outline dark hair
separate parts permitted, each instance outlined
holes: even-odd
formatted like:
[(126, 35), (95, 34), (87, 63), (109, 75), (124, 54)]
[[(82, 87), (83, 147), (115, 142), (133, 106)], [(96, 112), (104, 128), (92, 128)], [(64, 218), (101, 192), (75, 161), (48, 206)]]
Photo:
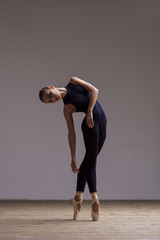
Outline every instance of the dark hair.
[(43, 100), (43, 96), (46, 90), (51, 89), (49, 87), (45, 87), (41, 89), (39, 93), (39, 97), (42, 102), (45, 102)]

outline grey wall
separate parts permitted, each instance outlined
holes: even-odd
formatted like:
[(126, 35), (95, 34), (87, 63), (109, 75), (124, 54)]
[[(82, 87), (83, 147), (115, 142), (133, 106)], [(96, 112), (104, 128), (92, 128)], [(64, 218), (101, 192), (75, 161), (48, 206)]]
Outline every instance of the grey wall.
[[(68, 199), (75, 193), (76, 177), (70, 170), (70, 154), (68, 145), (66, 124), (63, 115), (63, 103), (59, 102), (55, 104), (45, 105), (38, 100), (38, 91), (44, 86), (52, 84), (58, 87), (64, 87), (72, 76), (76, 76), (88, 81), (99, 88), (99, 99), (108, 117), (108, 134), (106, 142), (98, 160), (97, 172), (98, 176), (98, 192), (101, 199), (160, 199), (159, 185), (160, 181), (160, 110), (159, 106), (160, 100), (159, 63), (160, 59), (159, 48), (160, 37), (159, 32), (160, 18), (159, 14), (160, 0), (99, 0), (87, 0), (83, 1), (71, 0), (0, 0), (0, 84), (1, 88), (0, 99), (1, 118), (0, 127), (0, 199)], [(78, 166), (81, 162), (84, 154), (84, 149), (80, 126), (84, 114), (74, 113), (77, 136), (77, 154)], [(89, 198), (88, 187), (86, 187), (85, 198)]]

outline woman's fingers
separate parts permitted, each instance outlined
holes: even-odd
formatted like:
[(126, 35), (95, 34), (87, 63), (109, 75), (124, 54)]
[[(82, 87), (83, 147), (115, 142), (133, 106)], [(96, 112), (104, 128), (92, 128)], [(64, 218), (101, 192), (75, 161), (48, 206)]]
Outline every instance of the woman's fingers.
[(93, 119), (89, 118), (91, 119), (87, 119), (87, 124), (89, 128), (93, 128), (94, 127), (94, 123)]
[(71, 170), (75, 173), (79, 173), (79, 169), (75, 168), (77, 169), (73, 169)]
[(79, 172), (79, 168), (78, 170), (76, 162), (72, 162), (71, 165), (72, 170), (74, 173), (78, 173)]
[(93, 119), (91, 119), (90, 124), (91, 128), (94, 127), (94, 123)]
[(86, 117), (87, 124), (89, 128), (93, 128), (94, 127), (93, 114), (92, 112), (88, 112), (87, 115), (87, 119)]
[(76, 169), (72, 172), (76, 173), (79, 173), (79, 169)]

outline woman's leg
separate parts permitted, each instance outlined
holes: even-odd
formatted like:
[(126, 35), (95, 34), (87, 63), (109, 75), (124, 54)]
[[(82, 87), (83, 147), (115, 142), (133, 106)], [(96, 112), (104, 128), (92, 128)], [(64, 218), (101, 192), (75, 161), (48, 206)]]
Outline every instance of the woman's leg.
[[(100, 209), (100, 205), (99, 200), (97, 194), (97, 192), (93, 192), (91, 193), (92, 201), (92, 208), (91, 212), (92, 218), (94, 221), (98, 221), (99, 217)], [(99, 127), (99, 138), (98, 151), (98, 155), (101, 150), (105, 140), (106, 136), (106, 127), (107, 123), (106, 118), (102, 119), (101, 120), (101, 125)]]
[(87, 124), (86, 123), (86, 119), (84, 119), (82, 124), (82, 128), (86, 152), (84, 159), (81, 165), (80, 166), (78, 175), (77, 180), (77, 191), (83, 193), (85, 188), (86, 182), (88, 183), (89, 190), (91, 194), (92, 200), (92, 209), (91, 213), (92, 217), (93, 220), (97, 221), (99, 217), (100, 206), (97, 194), (96, 183), (96, 170), (97, 156), (101, 149), (105, 140), (106, 136), (106, 123), (103, 123), (103, 125), (99, 126), (99, 122), (98, 119), (94, 119), (95, 124), (93, 128), (88, 128)]
[(84, 192), (85, 186), (87, 181), (90, 193), (92, 192), (96, 192), (97, 191), (96, 186), (96, 165), (98, 152), (99, 138), (99, 125), (98, 120), (96, 117), (94, 120), (94, 124), (95, 124), (93, 128), (89, 128), (86, 123), (86, 119), (83, 120), (82, 127), (83, 134), (86, 151), (86, 153), (83, 161), (79, 169), (79, 171), (77, 181), (77, 191), (81, 191)]
[(103, 121), (101, 124), (101, 125), (99, 129), (100, 129), (99, 132), (99, 139), (98, 150), (98, 154), (99, 154), (105, 141), (107, 132), (106, 127), (107, 129), (107, 122), (104, 118)]

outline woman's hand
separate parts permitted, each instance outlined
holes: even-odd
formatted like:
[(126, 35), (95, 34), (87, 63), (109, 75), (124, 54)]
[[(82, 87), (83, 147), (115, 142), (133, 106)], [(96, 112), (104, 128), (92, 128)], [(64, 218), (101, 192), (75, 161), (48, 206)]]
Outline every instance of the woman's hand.
[(75, 159), (72, 159), (71, 164), (72, 171), (76, 174), (77, 173), (79, 173), (79, 169), (77, 167), (77, 163)]
[(93, 114), (91, 110), (87, 111), (87, 115), (86, 118), (87, 124), (89, 128), (93, 128), (94, 127)]

